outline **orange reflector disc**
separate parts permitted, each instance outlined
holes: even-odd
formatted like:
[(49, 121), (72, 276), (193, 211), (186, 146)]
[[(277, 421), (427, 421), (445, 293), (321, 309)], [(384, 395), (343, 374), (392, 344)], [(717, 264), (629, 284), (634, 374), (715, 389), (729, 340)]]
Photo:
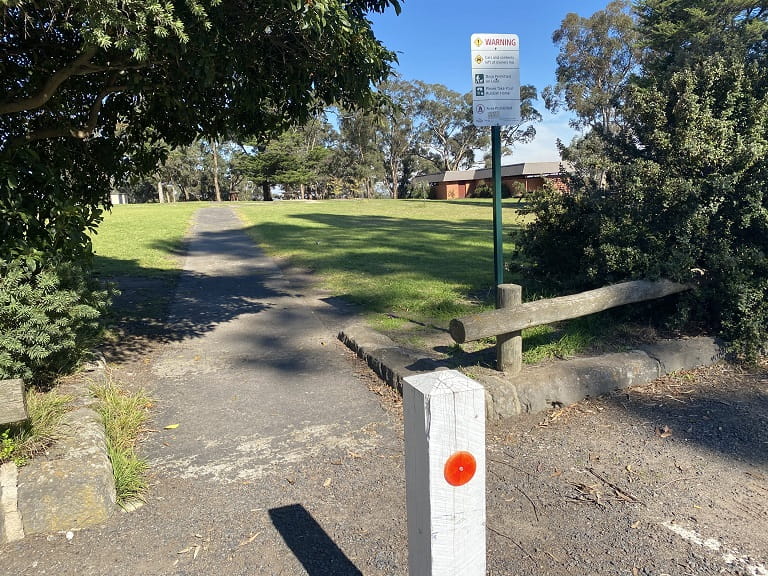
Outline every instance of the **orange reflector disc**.
[(453, 486), (461, 486), (469, 482), (475, 474), (477, 465), (474, 457), (471, 453), (464, 451), (459, 451), (450, 456), (446, 462), (444, 470), (444, 475), (447, 482)]

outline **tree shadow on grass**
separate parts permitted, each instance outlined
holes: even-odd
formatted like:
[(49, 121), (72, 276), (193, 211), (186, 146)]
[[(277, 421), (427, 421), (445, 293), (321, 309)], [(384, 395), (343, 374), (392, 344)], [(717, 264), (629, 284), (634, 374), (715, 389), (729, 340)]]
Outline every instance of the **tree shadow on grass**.
[[(364, 275), (369, 282), (349, 283), (347, 291), (339, 296), (375, 312), (406, 314), (414, 320), (430, 317), (441, 317), (460, 312), (480, 294), (492, 296), (494, 279), (492, 222), (480, 219), (454, 221), (340, 214), (311, 213), (295, 215), (296, 224), (285, 222), (262, 222), (249, 229), (250, 234), (296, 254), (296, 264), (311, 267), (314, 272), (331, 276), (349, 272)], [(438, 281), (445, 287), (443, 294), (437, 294), (434, 287), (425, 287), (423, 282)], [(381, 290), (371, 290), (370, 281), (382, 281)], [(416, 308), (402, 310), (403, 302), (411, 302)], [(520, 280), (514, 275), (508, 275), (507, 282)], [(420, 289), (430, 293), (425, 295), (416, 292)]]
[[(156, 345), (201, 337), (218, 326), (242, 315), (260, 313), (271, 306), (266, 301), (287, 295), (282, 289), (270, 286), (274, 270), (264, 268), (256, 258), (258, 248), (239, 230), (224, 230), (199, 234), (194, 244), (185, 244), (188, 255), (192, 249), (195, 255), (209, 258), (203, 271), (172, 271), (142, 267), (136, 262), (96, 257), (96, 270), (109, 270), (113, 275), (104, 279), (115, 284), (120, 293), (114, 300), (114, 322), (117, 327), (117, 338), (105, 345), (105, 351), (110, 361), (117, 362), (133, 359), (149, 351)], [(179, 256), (177, 246), (157, 246)], [(225, 260), (230, 260), (225, 266), (218, 265)]]

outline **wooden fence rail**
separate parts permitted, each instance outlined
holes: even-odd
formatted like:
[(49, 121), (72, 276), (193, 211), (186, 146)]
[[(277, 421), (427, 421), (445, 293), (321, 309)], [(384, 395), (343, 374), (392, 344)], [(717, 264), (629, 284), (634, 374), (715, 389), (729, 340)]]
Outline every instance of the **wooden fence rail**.
[(450, 321), (449, 331), (453, 339), (459, 344), (493, 336), (497, 336), (497, 366), (499, 370), (520, 371), (522, 360), (522, 342), (520, 333), (523, 329), (584, 316), (623, 305), (656, 299), (691, 289), (692, 285), (675, 283), (668, 280), (652, 281), (638, 280), (613, 285), (577, 294), (525, 303), (521, 303), (521, 287), (510, 284), (499, 286), (497, 309)]

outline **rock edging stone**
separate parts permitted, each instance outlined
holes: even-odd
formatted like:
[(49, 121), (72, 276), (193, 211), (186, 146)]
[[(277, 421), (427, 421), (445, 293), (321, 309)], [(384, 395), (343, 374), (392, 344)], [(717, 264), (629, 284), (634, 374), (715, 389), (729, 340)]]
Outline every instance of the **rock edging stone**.
[[(76, 530), (105, 521), (117, 510), (115, 487), (112, 466), (107, 452), (105, 431), (100, 416), (88, 405), (94, 401), (88, 392), (88, 383), (82, 382), (73, 391), (75, 409), (64, 416), (62, 436), (48, 452), (31, 460), (26, 466), (14, 471), (15, 481), (13, 486), (3, 484), (0, 494), (4, 499), (15, 495), (15, 513), (10, 505), (0, 508), (0, 543), (13, 541), (32, 534)], [(105, 376), (103, 361), (90, 369), (92, 380), (103, 380)], [(16, 531), (10, 533), (6, 528), (17, 521), (21, 524)], [(5, 465), (15, 468), (15, 464), (11, 463)]]
[(47, 457), (38, 457), (19, 470), (18, 487), (18, 506), (25, 534), (32, 534), (80, 529), (106, 520), (116, 509), (115, 487), (111, 464), (107, 454), (104, 428), (99, 416), (91, 408), (80, 408), (67, 414), (65, 425), (67, 431)]
[[(696, 337), (685, 339), (660, 341), (629, 352), (566, 360), (535, 366), (525, 366), (519, 374), (512, 375), (480, 367), (471, 367), (464, 372), (485, 386), (486, 394), (486, 417), (493, 419), (514, 417), (523, 413), (539, 412), (558, 406), (571, 404), (618, 389), (649, 382), (671, 372), (714, 364), (723, 357), (723, 349), (714, 339), (707, 337)], [(356, 324), (343, 328), (338, 338), (364, 360), (388, 384), (401, 391), (403, 378), (413, 374), (448, 368), (435, 357), (420, 357), (418, 353), (398, 347), (392, 340), (362, 324)]]

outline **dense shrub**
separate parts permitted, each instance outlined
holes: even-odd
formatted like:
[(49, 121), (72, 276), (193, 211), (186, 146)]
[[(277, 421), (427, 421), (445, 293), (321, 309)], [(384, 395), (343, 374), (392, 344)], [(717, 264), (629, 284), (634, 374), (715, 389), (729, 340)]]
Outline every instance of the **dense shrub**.
[(493, 188), (484, 182), (475, 187), (475, 188), (470, 197), (477, 198), (493, 198), (494, 192)]
[(768, 154), (768, 100), (756, 69), (715, 55), (692, 69), (671, 74), (665, 85), (650, 82), (634, 95), (639, 109), (646, 111), (635, 120), (634, 135), (651, 144), (639, 150), (616, 138), (608, 143), (612, 163), (601, 186), (588, 177), (573, 176), (568, 193), (548, 190), (533, 195), (530, 204), (537, 218), (520, 240), (525, 254), (535, 263), (535, 273), (570, 290), (639, 278), (667, 278), (681, 282), (697, 281), (700, 285), (695, 300), (686, 302), (689, 317), (704, 322), (746, 356), (754, 356), (768, 339)]
[(85, 268), (69, 263), (35, 269), (20, 261), (0, 262), (0, 379), (22, 378), (28, 381), (38, 381), (72, 368), (97, 335), (99, 328), (99, 317), (108, 305), (109, 293), (97, 287)]
[(536, 220), (522, 236), (521, 245), (538, 275), (555, 280), (566, 290), (632, 279), (663, 277), (682, 282), (696, 281), (700, 288), (692, 296), (682, 300), (681, 312), (705, 323), (745, 357), (754, 357), (768, 339), (768, 84), (768, 12), (739, 3), (698, 0), (687, 4), (657, 0), (640, 0), (635, 4), (638, 28), (644, 43), (640, 69), (628, 86), (621, 103), (623, 122), (606, 130), (596, 130), (564, 152), (578, 169), (569, 182), (569, 192), (544, 191), (531, 199)]

